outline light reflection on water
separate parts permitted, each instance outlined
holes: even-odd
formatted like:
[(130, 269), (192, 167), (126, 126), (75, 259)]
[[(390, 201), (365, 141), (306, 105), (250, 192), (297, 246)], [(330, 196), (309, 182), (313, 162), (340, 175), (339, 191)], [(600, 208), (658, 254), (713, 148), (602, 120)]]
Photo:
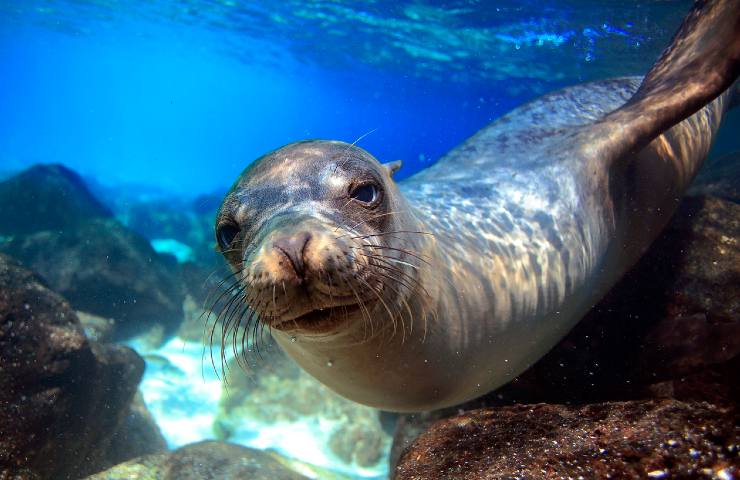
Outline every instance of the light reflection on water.
[[(173, 338), (165, 344), (153, 350), (140, 340), (132, 340), (129, 345), (143, 355), (146, 362), (146, 371), (140, 387), (145, 403), (155, 419), (170, 448), (174, 449), (198, 441), (218, 438), (219, 404), (222, 400), (222, 395), (239, 395), (238, 391), (224, 392), (222, 380), (209, 362), (207, 353), (204, 359), (202, 343)], [(275, 451), (287, 458), (305, 462), (303, 473), (310, 476), (312, 470), (306, 470), (310, 464), (356, 478), (387, 478), (389, 437), (385, 439), (385, 452), (373, 467), (364, 467), (343, 461), (332, 452), (329, 446), (332, 436), (342, 424), (341, 420), (319, 416), (302, 416), (294, 421), (284, 421), (270, 422), (260, 418), (246, 416), (232, 420), (227, 441), (254, 448)], [(231, 353), (227, 352), (226, 362), (231, 361)], [(331, 394), (327, 401), (336, 401)]]

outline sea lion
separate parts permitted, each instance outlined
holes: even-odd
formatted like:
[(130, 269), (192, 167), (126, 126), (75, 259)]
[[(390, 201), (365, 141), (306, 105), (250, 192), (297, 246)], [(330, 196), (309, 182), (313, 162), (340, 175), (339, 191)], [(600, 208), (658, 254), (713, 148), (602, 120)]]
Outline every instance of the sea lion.
[(641, 255), (664, 226), (708, 152), (730, 98), (740, 67), (740, 3), (736, 0), (697, 2), (667, 49), (645, 78), (624, 78), (579, 85), (544, 96), (493, 122), (428, 168), (397, 185), (391, 178), (399, 163), (382, 164), (356, 145), (329, 141), (308, 141), (289, 144), (256, 160), (242, 174), (226, 196), (215, 221), (217, 242), (234, 272), (228, 305), (221, 310), (223, 340), (237, 345), (262, 322), (286, 352), (312, 375), (348, 399), (390, 411), (423, 411), (458, 404), (501, 386), (529, 367), (561, 339)]

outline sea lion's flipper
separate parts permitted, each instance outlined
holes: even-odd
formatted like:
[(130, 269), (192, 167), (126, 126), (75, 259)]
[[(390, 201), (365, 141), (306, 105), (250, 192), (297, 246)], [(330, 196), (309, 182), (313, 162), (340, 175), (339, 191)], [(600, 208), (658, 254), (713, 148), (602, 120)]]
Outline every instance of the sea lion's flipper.
[(698, 0), (689, 13), (670, 44), (646, 76), (635, 95), (624, 105), (593, 126), (591, 145), (597, 148), (600, 159), (613, 163), (630, 153), (639, 151), (663, 132), (696, 112), (730, 87), (740, 74), (740, 0)]

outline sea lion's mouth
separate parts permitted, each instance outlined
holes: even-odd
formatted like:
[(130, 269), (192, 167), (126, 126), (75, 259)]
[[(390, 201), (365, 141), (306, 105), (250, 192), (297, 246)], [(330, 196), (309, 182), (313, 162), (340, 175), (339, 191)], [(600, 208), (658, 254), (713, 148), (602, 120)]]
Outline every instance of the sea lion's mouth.
[(324, 333), (335, 328), (342, 323), (349, 319), (360, 315), (370, 307), (370, 305), (349, 304), (345, 305), (315, 309), (291, 319), (280, 319), (271, 325), (272, 328), (283, 331), (305, 331), (313, 333)]

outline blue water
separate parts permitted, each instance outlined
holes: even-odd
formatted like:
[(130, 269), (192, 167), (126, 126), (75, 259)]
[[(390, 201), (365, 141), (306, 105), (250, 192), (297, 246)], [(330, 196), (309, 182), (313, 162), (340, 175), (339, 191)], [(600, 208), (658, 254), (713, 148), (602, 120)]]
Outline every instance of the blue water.
[[(96, 192), (116, 192), (133, 198), (151, 192), (183, 199), (225, 191), (249, 162), (275, 148), (300, 139), (325, 138), (356, 142), (382, 161), (404, 160), (399, 180), (427, 166), (490, 121), (530, 99), (563, 86), (608, 77), (644, 74), (669, 40), (692, 2), (685, 0), (665, 0), (660, 2), (549, 0), (535, 2), (457, 0), (453, 1), (282, 1), (190, 0), (181, 2), (104, 0), (28, 1), (0, 0), (0, 179), (37, 163), (62, 163), (83, 175)], [(213, 424), (222, 394), (220, 378), (197, 375), (202, 366), (201, 345), (176, 338), (156, 348), (134, 339), (131, 343), (150, 363), (140, 389), (171, 448), (215, 435)], [(267, 425), (252, 417), (246, 425), (235, 425), (232, 440), (341, 472), (381, 479), (386, 474), (387, 449), (380, 461), (364, 470), (338, 460), (324, 448), (330, 433), (324, 418), (306, 418), (302, 423)], [(177, 238), (149, 238), (157, 250), (175, 254), (181, 262), (195, 257), (203, 242), (185, 245), (187, 234)], [(719, 138), (717, 151), (738, 150), (737, 138)], [(737, 111), (727, 121), (740, 123)], [(210, 222), (203, 237), (212, 239)]]
[(250, 161), (269, 150), (301, 138), (329, 138), (352, 141), (366, 134), (360, 144), (382, 160), (404, 159), (403, 176), (422, 168), (492, 119), (524, 101), (563, 85), (602, 77), (642, 73), (672, 34), (690, 2), (672, 1), (653, 4), (610, 2), (598, 7), (588, 2), (546, 1), (530, 7), (526, 2), (243, 2), (221, 1), (158, 2), (1, 1), (0, 8), (0, 170), (15, 170), (36, 162), (61, 162), (106, 184), (135, 183), (193, 195), (224, 190)]

